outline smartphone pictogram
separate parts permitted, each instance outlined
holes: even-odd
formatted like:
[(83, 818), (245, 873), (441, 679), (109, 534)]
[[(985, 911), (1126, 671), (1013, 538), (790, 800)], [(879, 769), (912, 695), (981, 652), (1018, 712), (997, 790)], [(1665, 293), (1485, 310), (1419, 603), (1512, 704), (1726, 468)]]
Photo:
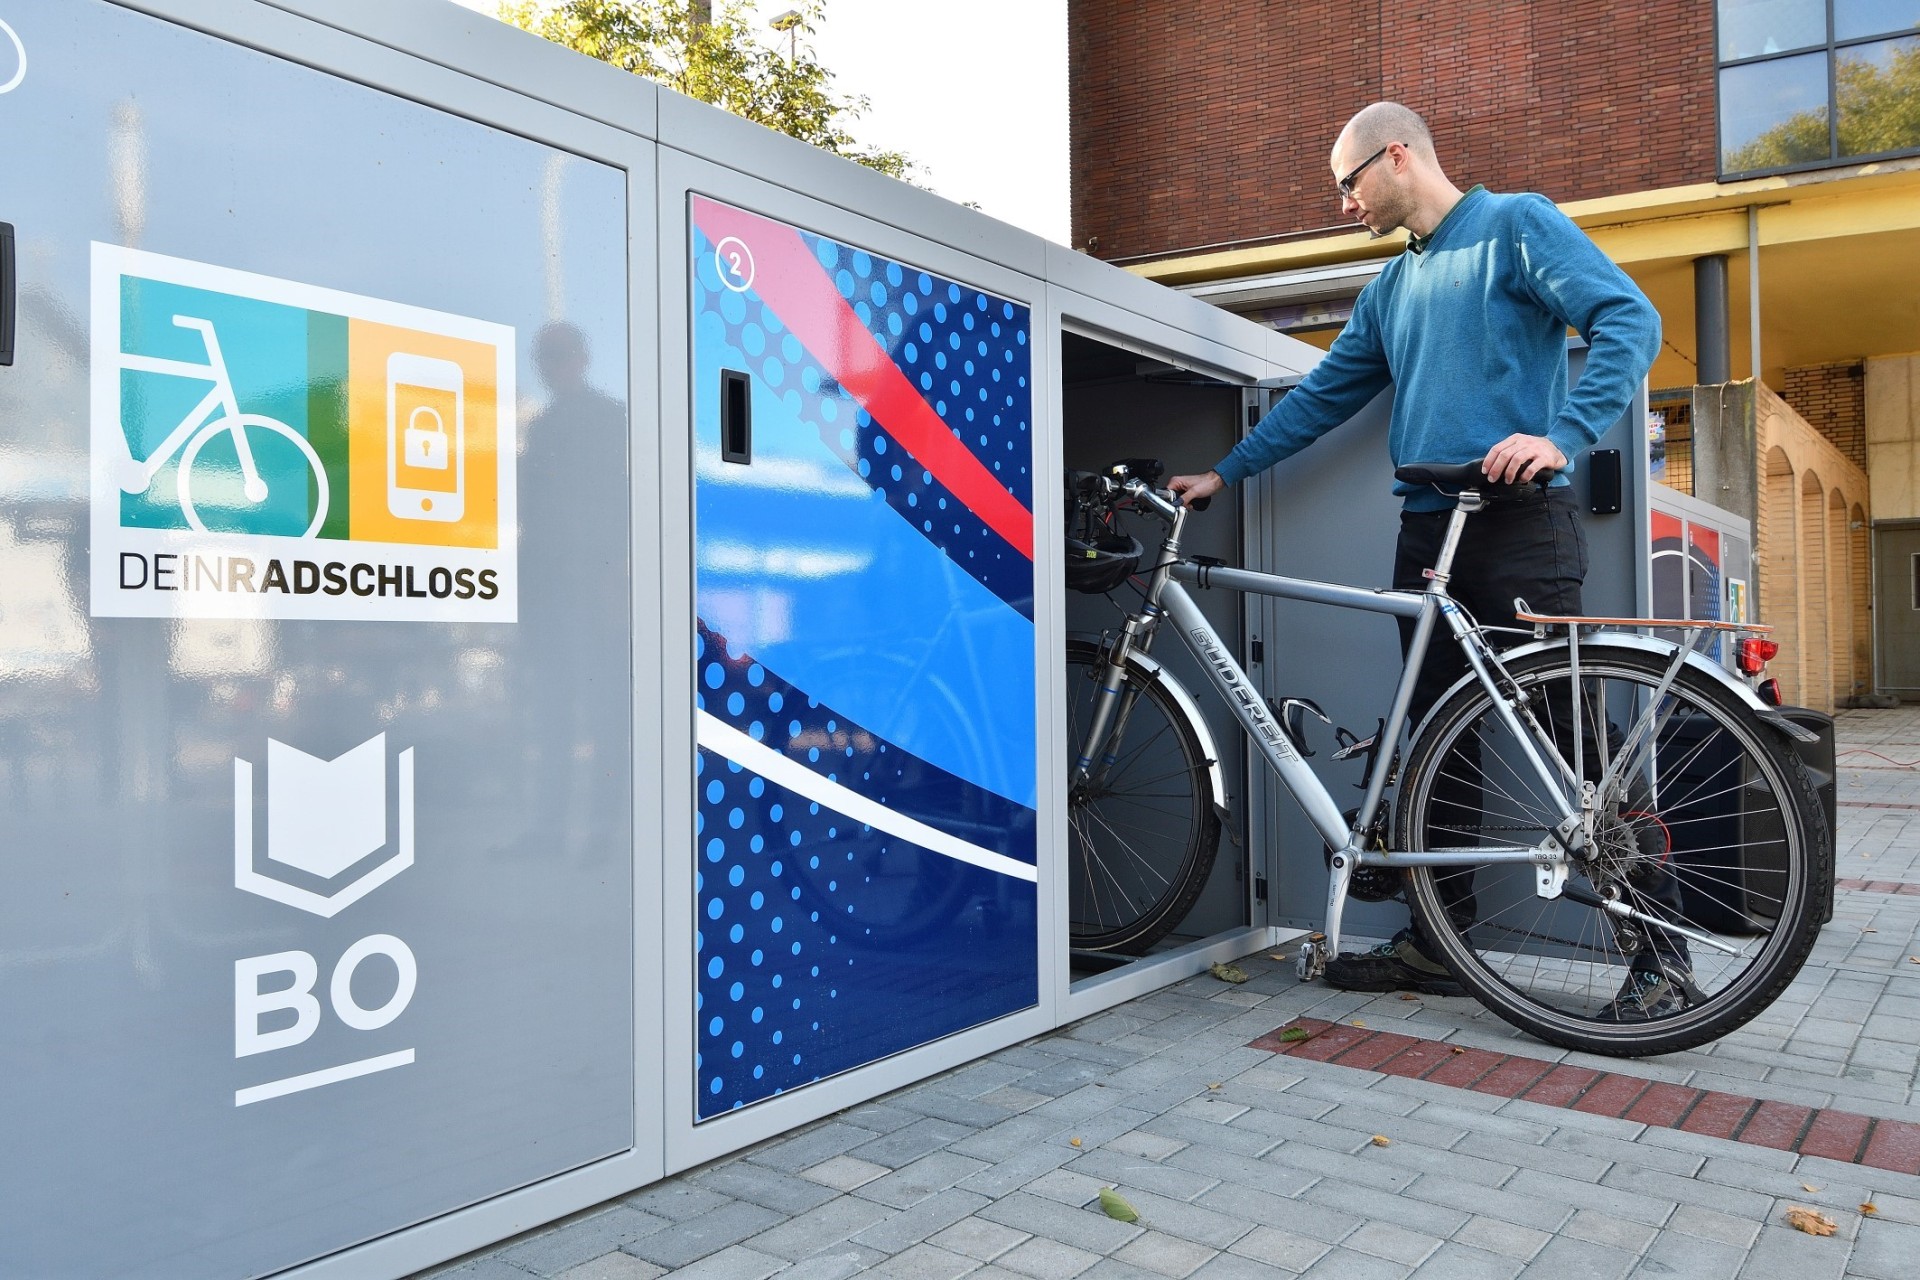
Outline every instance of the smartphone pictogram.
[(460, 366), (447, 360), (401, 352), (388, 356), (386, 389), (387, 419), (386, 461), (388, 510), (395, 518), (441, 522), (458, 522), (464, 515), (466, 468), (464, 425), (464, 375)]

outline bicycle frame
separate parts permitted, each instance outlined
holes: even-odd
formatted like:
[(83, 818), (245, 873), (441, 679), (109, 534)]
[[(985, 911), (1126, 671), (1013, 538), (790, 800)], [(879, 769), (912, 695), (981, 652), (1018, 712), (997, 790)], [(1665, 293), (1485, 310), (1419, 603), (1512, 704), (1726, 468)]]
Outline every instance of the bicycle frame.
[[(1162, 621), (1170, 619), (1182, 644), (1192, 652), (1265, 760), (1333, 852), (1323, 941), (1313, 941), (1315, 971), (1337, 952), (1347, 889), (1355, 867), (1480, 866), (1502, 862), (1536, 866), (1542, 896), (1558, 896), (1568, 877), (1567, 847), (1581, 838), (1583, 817), (1578, 800), (1568, 798), (1566, 782), (1575, 776), (1543, 730), (1525, 722), (1500, 690), (1498, 656), (1445, 588), (1465, 519), (1485, 504), (1477, 493), (1462, 494), (1426, 591), (1374, 590), (1182, 561), (1178, 544), (1188, 509), (1168, 502), (1138, 480), (1125, 488), (1134, 500), (1152, 507), (1170, 525), (1141, 610), (1131, 613), (1109, 656), (1108, 680), (1074, 772), (1084, 780), (1097, 760), (1112, 761), (1104, 747), (1123, 732), (1128, 708), (1118, 704), (1126, 657), (1132, 650), (1149, 651)], [(1219, 588), (1414, 619), (1414, 632), (1355, 823), (1349, 828), (1336, 802), (1275, 719), (1224, 642), (1185, 587)], [(1418, 851), (1378, 851), (1362, 844), (1378, 816), (1414, 689), (1439, 621), (1443, 621), (1549, 795), (1560, 799), (1555, 832), (1538, 846), (1498, 845)]]
[(139, 493), (146, 490), (160, 470), (200, 428), (217, 419), (229, 422), (247, 496), (257, 502), (266, 494), (245, 431), (238, 429), (242, 412), (211, 321), (177, 314), (173, 319), (175, 326), (200, 332), (209, 358), (205, 364), (149, 356), (122, 354), (119, 361), (122, 369), (163, 374), (213, 382), (210, 390), (145, 460), (134, 459), (129, 445), (126, 470), (120, 487), (128, 493)]

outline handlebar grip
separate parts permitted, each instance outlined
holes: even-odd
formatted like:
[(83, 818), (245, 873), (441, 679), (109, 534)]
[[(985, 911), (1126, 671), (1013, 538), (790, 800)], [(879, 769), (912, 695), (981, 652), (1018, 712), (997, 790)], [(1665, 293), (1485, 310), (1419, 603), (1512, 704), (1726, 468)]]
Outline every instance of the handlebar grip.
[(1193, 500), (1183, 500), (1183, 505), (1196, 512), (1205, 512), (1211, 504), (1212, 499), (1210, 496)]

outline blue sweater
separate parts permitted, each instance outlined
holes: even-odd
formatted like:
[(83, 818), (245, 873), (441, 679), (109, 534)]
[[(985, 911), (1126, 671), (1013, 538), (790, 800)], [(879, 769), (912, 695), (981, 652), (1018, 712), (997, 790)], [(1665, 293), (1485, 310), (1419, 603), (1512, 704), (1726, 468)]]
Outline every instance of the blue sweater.
[[(1358, 412), (1391, 382), (1397, 389), (1388, 433), (1393, 464), (1478, 461), (1495, 443), (1518, 431), (1544, 434), (1571, 461), (1620, 418), (1658, 353), (1659, 315), (1634, 283), (1549, 201), (1535, 194), (1497, 195), (1476, 187), (1462, 198), (1428, 237), (1394, 259), (1358, 296), (1351, 319), (1322, 361), (1214, 468), (1229, 485), (1293, 455)], [(1590, 345), (1584, 371), (1569, 395), (1565, 344), (1569, 326)], [(1395, 483), (1409, 510), (1442, 510), (1453, 503), (1432, 489)]]

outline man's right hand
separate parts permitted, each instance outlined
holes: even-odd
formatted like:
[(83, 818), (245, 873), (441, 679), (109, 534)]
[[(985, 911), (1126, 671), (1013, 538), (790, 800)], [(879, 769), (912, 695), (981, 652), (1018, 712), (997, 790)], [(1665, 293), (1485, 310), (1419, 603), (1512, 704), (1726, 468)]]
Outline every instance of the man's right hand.
[(1224, 481), (1213, 469), (1203, 474), (1173, 476), (1168, 483), (1168, 488), (1186, 503), (1190, 503), (1207, 500), (1227, 487)]

